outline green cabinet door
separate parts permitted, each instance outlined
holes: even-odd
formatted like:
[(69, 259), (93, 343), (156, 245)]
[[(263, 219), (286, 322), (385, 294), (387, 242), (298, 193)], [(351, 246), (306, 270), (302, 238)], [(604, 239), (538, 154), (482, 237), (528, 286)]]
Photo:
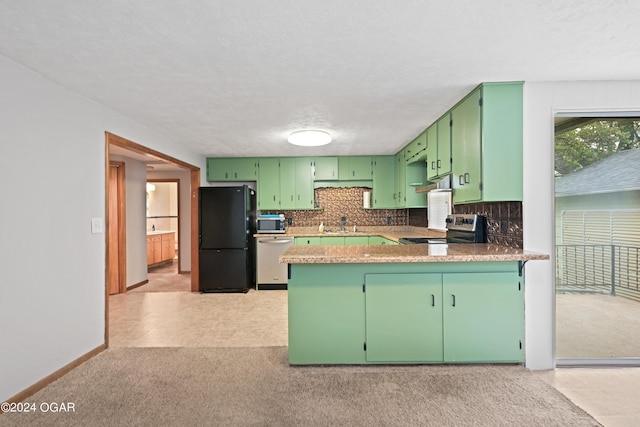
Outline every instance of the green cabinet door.
[(318, 181), (327, 180), (338, 180), (339, 178), (338, 157), (314, 157), (313, 160), (314, 170), (314, 174), (313, 179)]
[(481, 107), (480, 103), (481, 95), (481, 88), (473, 92), (454, 108), (451, 113), (452, 125), (451, 130), (452, 170), (453, 199), (454, 203), (460, 203), (478, 201), (482, 200), (481, 167)]
[(280, 209), (291, 210), (296, 208), (296, 158), (281, 158), (279, 162), (280, 166), (279, 172), (280, 190)]
[(451, 123), (450, 114), (448, 113), (437, 121), (437, 159), (435, 160), (436, 174), (438, 176), (442, 176), (451, 172)]
[(522, 362), (524, 358), (524, 308), (523, 289), (521, 285), (522, 278), (515, 272), (497, 272), (493, 273), (443, 273), (444, 362)]
[(406, 168), (405, 155), (404, 150), (402, 150), (395, 155), (395, 189), (396, 187), (395, 196), (395, 208), (404, 208), (406, 205)]
[(339, 178), (341, 181), (358, 180), (372, 180), (372, 172), (371, 157), (367, 156), (346, 156), (344, 157), (339, 157)]
[(322, 236), (320, 244), (325, 246), (338, 245), (344, 245), (345, 241), (345, 237), (341, 236)]
[(375, 156), (372, 160), (373, 181), (372, 208), (395, 208), (395, 198), (394, 200), (395, 184), (396, 179), (394, 170), (395, 165), (393, 156)]
[(257, 186), (258, 209), (263, 210), (276, 210), (280, 209), (280, 183), (279, 160), (278, 158), (261, 158), (258, 163), (259, 173), (258, 185)]
[(344, 238), (344, 245), (368, 245), (369, 243), (369, 237), (367, 236), (347, 236), (345, 237)]
[(385, 238), (381, 236), (370, 236), (369, 239), (369, 245), (391, 245), (398, 244), (398, 243), (390, 239)]
[(289, 364), (366, 364), (364, 348), (365, 335), (364, 310), (364, 294), (362, 290), (363, 274), (349, 264), (331, 265), (328, 269), (326, 264), (291, 264), (291, 276), (288, 282), (288, 344)]
[(438, 174), (437, 165), (438, 141), (438, 128), (437, 123), (433, 123), (427, 130), (427, 142), (426, 159), (425, 159), (427, 171), (427, 179), (430, 181), (434, 181)]
[(255, 181), (257, 178), (257, 160), (254, 158), (207, 158), (207, 181)]
[(307, 157), (295, 158), (295, 209), (314, 209), (314, 204), (313, 172), (312, 162), (311, 158)]
[(297, 237), (293, 240), (295, 245), (306, 246), (316, 246), (321, 245), (321, 237), (309, 236), (311, 237)]
[(442, 319), (442, 274), (410, 274), (365, 274), (366, 358), (368, 362), (437, 362), (443, 360)]
[(483, 164), (482, 173), (482, 195), (483, 201), (522, 201), (523, 183), (523, 86), (522, 82), (510, 82), (506, 83), (485, 83), (482, 87), (482, 160)]

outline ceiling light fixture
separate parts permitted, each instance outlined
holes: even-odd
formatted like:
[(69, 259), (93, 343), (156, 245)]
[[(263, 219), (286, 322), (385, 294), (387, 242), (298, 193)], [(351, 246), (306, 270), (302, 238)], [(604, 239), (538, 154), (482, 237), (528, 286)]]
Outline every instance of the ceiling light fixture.
[(291, 133), (288, 138), (288, 142), (295, 145), (304, 146), (320, 146), (328, 144), (332, 141), (331, 135), (325, 131), (313, 130), (303, 130)]

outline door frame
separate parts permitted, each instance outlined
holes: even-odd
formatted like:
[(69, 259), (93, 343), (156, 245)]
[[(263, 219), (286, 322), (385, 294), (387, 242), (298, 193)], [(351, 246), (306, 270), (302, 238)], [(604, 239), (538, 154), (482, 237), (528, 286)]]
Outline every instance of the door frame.
[[(117, 273), (118, 293), (122, 293), (126, 292), (126, 203), (122, 202), (126, 200), (125, 185), (125, 163), (118, 161), (109, 161), (108, 170), (114, 166), (117, 170), (116, 181), (117, 205), (116, 214), (118, 218), (117, 223), (117, 243), (118, 247), (116, 265), (117, 263)], [(109, 233), (107, 231), (106, 235), (107, 245), (106, 243), (107, 254), (106, 273), (107, 293), (109, 296), (109, 291), (108, 287), (110, 275), (113, 273), (112, 268), (114, 264), (114, 260), (109, 259), (109, 250), (111, 243)], [(107, 203), (107, 212), (106, 219), (107, 227), (112, 220), (109, 207), (111, 192), (113, 189), (108, 180), (107, 185), (107, 193), (106, 197)], [(109, 174), (107, 174), (107, 179), (109, 178)], [(109, 231), (109, 228), (105, 229)]]
[[(105, 131), (105, 206), (106, 230), (109, 226), (108, 219), (108, 201), (109, 194), (108, 177), (110, 161), (110, 146), (117, 146), (137, 153), (146, 155), (166, 162), (187, 170), (190, 172), (190, 192), (191, 200), (190, 207), (191, 225), (190, 229), (191, 271), (191, 292), (199, 292), (199, 270), (198, 247), (198, 189), (200, 185), (200, 168), (160, 152), (144, 146), (112, 133)], [(106, 267), (109, 262), (109, 257), (108, 252), (109, 244), (108, 233), (105, 233), (105, 319), (105, 344), (108, 348), (109, 338), (109, 331), (108, 327), (109, 323), (109, 307), (108, 305), (109, 297), (106, 278)], [(126, 259), (126, 248), (122, 248), (123, 254), (122, 259)]]
[(182, 245), (180, 244), (181, 232), (181, 209), (180, 186), (180, 179), (175, 178), (153, 178), (151, 179), (147, 179), (146, 182), (155, 183), (176, 183), (177, 187), (176, 189), (177, 205), (177, 211), (178, 233), (177, 240), (178, 238), (178, 248), (177, 252), (178, 260), (178, 275), (186, 272), (181, 269), (182, 249)]

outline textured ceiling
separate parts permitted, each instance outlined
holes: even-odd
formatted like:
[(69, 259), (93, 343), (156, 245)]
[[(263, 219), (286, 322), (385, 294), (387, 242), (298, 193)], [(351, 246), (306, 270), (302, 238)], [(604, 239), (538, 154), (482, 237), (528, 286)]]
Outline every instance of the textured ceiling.
[[(250, 156), (394, 154), (466, 93), (482, 81), (614, 80), (639, 78), (640, 1), (601, 0), (528, 1), (496, 0), (385, 1), (377, 0), (253, 0), (231, 1), (197, 0), (20, 0), (0, 0), (0, 53), (58, 83), (127, 116), (206, 156)], [(328, 130), (335, 138), (330, 146), (304, 149), (286, 144), (287, 134), (304, 127)]]

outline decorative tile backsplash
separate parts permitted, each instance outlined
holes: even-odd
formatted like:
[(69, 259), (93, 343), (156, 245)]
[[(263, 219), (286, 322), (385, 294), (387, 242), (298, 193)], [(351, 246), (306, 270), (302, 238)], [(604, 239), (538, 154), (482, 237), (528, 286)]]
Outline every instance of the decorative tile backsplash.
[(482, 203), (463, 205), (455, 205), (453, 209), (454, 213), (465, 214), (478, 214), (487, 217), (487, 239), (489, 243), (493, 243), (511, 247), (523, 248), (523, 235), (522, 202), (495, 202), (493, 203)]
[[(427, 209), (422, 208), (410, 209), (363, 209), (363, 193), (372, 189), (364, 187), (353, 187), (349, 188), (315, 188), (315, 204), (318, 210), (302, 210), (282, 211), (293, 226), (318, 226), (322, 221), (327, 229), (339, 229), (341, 217), (347, 217), (347, 227), (360, 226), (380, 226), (389, 224), (398, 225), (427, 226)], [(456, 205), (452, 208), (454, 213), (464, 213), (484, 215), (487, 219), (487, 242), (518, 248), (523, 248), (522, 206), (521, 202), (497, 202), (495, 203), (481, 203), (461, 205)], [(265, 213), (282, 213), (278, 211), (261, 211)]]
[[(287, 219), (291, 219), (291, 226), (318, 226), (322, 221), (327, 229), (339, 228), (342, 216), (346, 217), (347, 221), (346, 226), (352, 228), (354, 224), (358, 226), (378, 226), (390, 224), (395, 225), (408, 225), (407, 209), (363, 209), (363, 193), (372, 189), (364, 187), (353, 187), (349, 188), (315, 188), (315, 205), (320, 209), (316, 210), (304, 210), (282, 211)], [(261, 211), (265, 213), (282, 213), (275, 211)]]

